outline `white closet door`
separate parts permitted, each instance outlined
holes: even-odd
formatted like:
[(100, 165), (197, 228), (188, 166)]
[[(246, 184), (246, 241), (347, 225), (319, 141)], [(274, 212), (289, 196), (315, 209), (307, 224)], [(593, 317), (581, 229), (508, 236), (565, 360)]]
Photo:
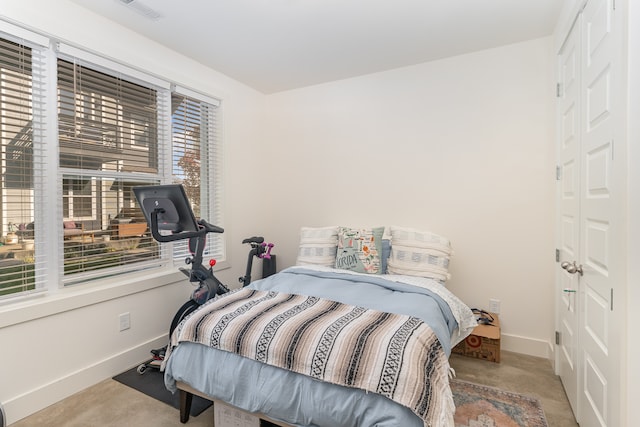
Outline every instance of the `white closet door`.
[(622, 92), (621, 63), (621, 18), (616, 16), (611, 0), (588, 0), (558, 55), (561, 89), (558, 103), (560, 124), (559, 159), (562, 173), (560, 182), (558, 227), (560, 248), (557, 303), (557, 323), (560, 334), (556, 358), (558, 371), (580, 427), (620, 427), (621, 341), (623, 301), (614, 301), (615, 294), (621, 295), (625, 279), (624, 194), (625, 153), (623, 138), (615, 142), (616, 127), (624, 123), (624, 104), (618, 97)]
[[(580, 95), (581, 91), (580, 76), (580, 19), (577, 19), (558, 56), (559, 80), (558, 108), (560, 132), (559, 137), (559, 153), (561, 178), (559, 192), (559, 200), (560, 214), (558, 228), (561, 253), (560, 260), (570, 262), (579, 259), (580, 171), (580, 116)], [(558, 341), (556, 365), (574, 414), (577, 414), (578, 378), (578, 345), (579, 321), (577, 312), (579, 276), (570, 273), (565, 270), (560, 270), (558, 280), (559, 284), (557, 322), (560, 335)]]
[(621, 33), (619, 19), (614, 22), (614, 10), (611, 0), (589, 0), (583, 12), (582, 38), (583, 42), (582, 68), (583, 104), (581, 166), (580, 235), (580, 260), (584, 273), (580, 280), (581, 317), (579, 337), (581, 374), (579, 401), (579, 421), (582, 427), (597, 426), (616, 427), (620, 425), (620, 372), (621, 324), (617, 319), (615, 309), (621, 311), (624, 301), (613, 302), (614, 295), (621, 295), (625, 278), (624, 211), (624, 182), (620, 177), (624, 170), (625, 151), (623, 141), (614, 142), (615, 126), (624, 123), (622, 105), (616, 96), (622, 92), (619, 53), (623, 44), (615, 37)]

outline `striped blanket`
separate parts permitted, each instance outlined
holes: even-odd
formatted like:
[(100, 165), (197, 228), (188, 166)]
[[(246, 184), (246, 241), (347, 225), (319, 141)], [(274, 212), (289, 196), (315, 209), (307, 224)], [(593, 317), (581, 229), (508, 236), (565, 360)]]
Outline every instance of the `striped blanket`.
[(226, 294), (210, 302), (195, 312), (173, 332), (172, 347), (183, 341), (199, 343), (342, 386), (353, 387), (380, 394), (410, 409), (423, 420), (425, 426), (451, 426), (455, 409), (449, 385), (449, 367), (447, 358), (437, 338), (429, 326), (415, 317), (381, 312), (314, 297), (243, 288)]

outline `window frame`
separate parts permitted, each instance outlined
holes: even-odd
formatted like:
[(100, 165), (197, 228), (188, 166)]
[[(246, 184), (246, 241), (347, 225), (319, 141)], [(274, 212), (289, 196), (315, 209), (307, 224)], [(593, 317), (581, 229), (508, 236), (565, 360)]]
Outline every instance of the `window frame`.
[[(216, 161), (207, 168), (214, 170), (219, 179), (205, 186), (211, 191), (216, 191), (215, 198), (217, 204), (210, 209), (217, 217), (206, 219), (223, 227), (222, 210), (220, 204), (222, 200), (222, 151), (223, 141), (219, 132), (221, 100), (175, 84), (165, 79), (65, 43), (54, 43), (47, 37), (34, 33), (33, 37), (39, 42), (38, 47), (43, 50), (44, 58), (42, 66), (46, 75), (43, 88), (45, 104), (38, 110), (47, 126), (37, 130), (41, 144), (34, 143), (34, 154), (42, 168), (34, 173), (34, 178), (42, 181), (41, 189), (33, 189), (35, 229), (35, 257), (46, 260), (45, 266), (36, 276), (36, 290), (56, 294), (70, 285), (128, 283), (128, 279), (145, 275), (151, 277), (160, 274), (175, 273), (175, 260), (172, 255), (177, 248), (175, 244), (162, 244), (161, 257), (146, 268), (145, 272), (133, 271), (124, 273), (115, 280), (110, 276), (96, 277), (79, 275), (74, 281), (64, 277), (63, 246), (63, 229), (57, 225), (76, 216), (64, 217), (62, 183), (65, 176), (84, 172), (63, 167), (59, 163), (58, 127), (57, 58), (75, 58), (90, 68), (103, 72), (117, 74), (148, 85), (156, 85), (166, 96), (159, 107), (158, 122), (165, 126), (157, 135), (158, 183), (171, 183), (171, 163), (166, 157), (162, 161), (162, 153), (170, 150), (171, 144), (170, 124), (171, 117), (170, 112), (171, 92), (179, 88), (182, 92), (212, 103), (218, 109), (217, 132), (213, 141), (220, 156), (206, 159)], [(139, 145), (135, 134), (144, 134), (149, 130), (135, 123), (135, 117), (131, 117), (128, 126), (117, 129), (117, 133), (130, 132), (133, 149), (143, 152), (151, 151), (144, 137)], [(13, 32), (23, 34), (26, 30), (0, 20), (0, 37), (11, 40)], [(225, 238), (221, 237), (216, 244), (217, 267), (227, 267)], [(0, 303), (19, 301), (30, 295), (26, 293), (15, 293), (0, 298)], [(150, 179), (150, 175), (140, 175), (133, 172), (118, 174), (124, 179)], [(96, 196), (97, 182), (95, 177), (91, 177), (92, 198)], [(92, 220), (96, 215), (96, 203), (92, 202)], [(201, 174), (201, 179), (211, 179), (207, 171)], [(99, 102), (94, 99), (87, 102)], [(58, 280), (50, 280), (57, 276)]]
[[(16, 116), (29, 115), (31, 123), (28, 130), (32, 138), (21, 142), (21, 146), (26, 147), (31, 143), (30, 170), (23, 169), (20, 175), (30, 174), (31, 184), (29, 188), (19, 188), (20, 198), (28, 197), (27, 203), (34, 219), (41, 208), (36, 202), (46, 180), (44, 164), (46, 156), (43, 150), (45, 136), (44, 115), (39, 114), (46, 109), (46, 78), (40, 66), (46, 61), (46, 54), (49, 44), (48, 39), (29, 31), (8, 23), (0, 21), (0, 36), (9, 43), (16, 44), (18, 51), (29, 49), (30, 62), (26, 66), (30, 68), (31, 72), (26, 79), (29, 83), (19, 83), (30, 85), (29, 89), (23, 89), (22, 94), (30, 93), (29, 99), (28, 114), (24, 109), (22, 102)], [(44, 251), (38, 251), (34, 240), (33, 250), (29, 251), (32, 255), (25, 255), (32, 257), (33, 261), (25, 260), (19, 267), (22, 271), (21, 276), (23, 291), (5, 294), (0, 296), (0, 300), (9, 299), (14, 295), (29, 296), (40, 293), (45, 290), (44, 281), (51, 260)], [(9, 214), (15, 207), (8, 203), (6, 198), (11, 197), (8, 186), (2, 189), (2, 209), (0, 214), (3, 223), (7, 223), (7, 238), (12, 230), (8, 228), (8, 222), (21, 223)], [(24, 219), (24, 207), (18, 210), (19, 219)], [(5, 185), (8, 181), (6, 175), (2, 180)], [(3, 150), (10, 147), (2, 143)], [(5, 229), (3, 225), (1, 234), (4, 235)], [(8, 170), (5, 163), (3, 173)], [(16, 76), (19, 81), (23, 77)], [(4, 108), (4, 102), (0, 108)], [(3, 273), (7, 272), (3, 267)], [(34, 272), (25, 273), (30, 270)]]
[[(58, 240), (59, 253), (63, 255), (57, 260), (58, 276), (62, 286), (76, 285), (115, 276), (122, 277), (129, 272), (167, 266), (170, 260), (171, 248), (156, 247), (149, 234), (145, 233), (148, 247), (139, 250), (137, 238), (125, 243), (106, 242), (96, 245), (94, 229), (105, 230), (105, 206), (96, 206), (104, 195), (102, 191), (104, 180), (145, 184), (166, 182), (166, 170), (161, 166), (164, 162), (163, 157), (168, 151), (165, 147), (168, 143), (165, 130), (167, 122), (165, 113), (169, 94), (170, 83), (166, 82), (159, 86), (156, 79), (153, 84), (143, 80), (144, 76), (121, 65), (64, 45), (58, 45), (56, 55), (56, 106), (61, 118), (65, 118), (66, 138), (64, 148), (60, 145), (57, 182), (61, 185), (67, 179), (89, 179), (100, 182), (101, 194), (97, 194), (92, 203), (95, 218), (87, 218), (92, 224), (89, 229), (80, 233), (80, 242), (73, 242), (79, 237), (67, 237), (63, 234)], [(135, 156), (131, 157), (130, 141), (123, 139), (130, 128), (123, 114), (141, 107), (148, 100), (153, 100), (153, 112), (156, 140), (155, 158), (139, 156), (140, 150), (133, 150)], [(94, 137), (112, 126), (116, 136), (116, 147), (103, 147), (103, 137)], [(132, 89), (149, 95), (132, 104), (127, 99), (127, 91)], [(58, 93), (69, 87), (74, 88), (72, 93), (64, 92), (72, 103), (58, 102)], [(67, 219), (82, 221), (82, 217), (65, 218), (62, 201), (58, 209), (59, 225)], [(133, 207), (136, 202), (131, 191), (121, 209)], [(106, 226), (110, 232), (120, 237), (120, 225), (113, 225), (109, 222)], [(141, 162), (140, 167), (124, 169), (126, 161)], [(72, 106), (72, 115), (63, 114), (63, 105)], [(83, 133), (88, 137), (88, 144), (83, 145)], [(107, 156), (100, 153), (105, 149), (112, 152)], [(110, 163), (116, 168), (103, 167)], [(80, 229), (85, 230), (84, 224), (80, 222)], [(115, 160), (119, 154), (122, 160)]]
[[(65, 181), (78, 181), (78, 179), (63, 178), (62, 204), (63, 212), (63, 221), (78, 220), (94, 220), (97, 216), (97, 211), (96, 204), (93, 202), (94, 198), (98, 197), (97, 188), (97, 182), (96, 178), (92, 177), (85, 180), (90, 188), (90, 194), (76, 194), (74, 190), (75, 184), (66, 184), (70, 189), (65, 195)], [(91, 211), (90, 215), (74, 215), (75, 209), (76, 199), (81, 200), (90, 199)], [(65, 216), (65, 207), (67, 213)], [(78, 208), (84, 210), (83, 207)]]
[[(222, 211), (219, 207), (222, 203), (222, 176), (223, 172), (222, 151), (223, 146), (220, 142), (220, 101), (181, 86), (173, 85), (171, 100), (173, 106), (174, 96), (187, 99), (191, 103), (200, 103), (200, 136), (198, 140), (200, 165), (200, 183), (199, 206), (200, 212), (208, 222), (222, 226), (223, 222)], [(207, 245), (204, 252), (204, 256), (212, 256), (218, 262), (226, 260), (225, 234), (210, 234), (207, 238)], [(186, 242), (177, 243), (173, 253), (174, 263), (181, 263), (189, 253)], [(182, 141), (179, 145), (185, 147), (185, 155), (187, 145), (185, 141), (191, 139), (184, 133), (174, 133), (173, 121), (174, 117), (172, 113), (172, 156), (176, 153), (177, 148), (173, 141)], [(173, 182), (176, 183), (175, 171), (177, 165), (172, 162), (172, 167), (171, 171)], [(192, 110), (189, 117), (193, 118)], [(201, 134), (205, 134), (204, 139)]]

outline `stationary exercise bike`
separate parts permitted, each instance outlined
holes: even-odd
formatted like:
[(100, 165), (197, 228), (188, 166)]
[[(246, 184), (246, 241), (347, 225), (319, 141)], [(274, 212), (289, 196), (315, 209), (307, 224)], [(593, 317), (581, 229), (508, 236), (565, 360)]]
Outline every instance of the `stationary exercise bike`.
[[(188, 239), (188, 247), (191, 255), (184, 260), (190, 269), (180, 267), (179, 270), (186, 275), (191, 283), (197, 283), (197, 287), (192, 293), (190, 299), (181, 306), (172, 320), (169, 330), (169, 337), (184, 318), (210, 299), (230, 291), (214, 274), (213, 269), (216, 263), (215, 259), (209, 260), (208, 267), (203, 266), (203, 254), (206, 243), (206, 236), (210, 233), (224, 233), (223, 228), (213, 225), (202, 219), (196, 220), (182, 185), (160, 185), (154, 186), (133, 187), (133, 191), (148, 222), (153, 238), (162, 243)], [(263, 237), (254, 236), (243, 240), (242, 244), (249, 244), (251, 248), (248, 255), (246, 274), (238, 279), (244, 288), (251, 282), (251, 272), (254, 258), (271, 259), (272, 243), (266, 244)], [(151, 350), (152, 360), (137, 367), (137, 373), (142, 374), (149, 368), (160, 369), (165, 355), (166, 347)]]

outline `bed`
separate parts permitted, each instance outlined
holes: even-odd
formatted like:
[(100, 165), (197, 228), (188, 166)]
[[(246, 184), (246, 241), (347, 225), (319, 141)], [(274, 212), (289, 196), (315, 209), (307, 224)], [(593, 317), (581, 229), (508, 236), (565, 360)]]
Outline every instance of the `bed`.
[(193, 394), (226, 403), (249, 413), (260, 414), (278, 426), (453, 426), (454, 405), (449, 384), (450, 370), (448, 359), (452, 347), (466, 337), (477, 323), (471, 310), (438, 281), (429, 278), (392, 274), (367, 274), (319, 266), (306, 265), (293, 267), (211, 300), (189, 316), (174, 331), (164, 365), (165, 384), (170, 391), (181, 393), (181, 422), (188, 421), (190, 400)]

